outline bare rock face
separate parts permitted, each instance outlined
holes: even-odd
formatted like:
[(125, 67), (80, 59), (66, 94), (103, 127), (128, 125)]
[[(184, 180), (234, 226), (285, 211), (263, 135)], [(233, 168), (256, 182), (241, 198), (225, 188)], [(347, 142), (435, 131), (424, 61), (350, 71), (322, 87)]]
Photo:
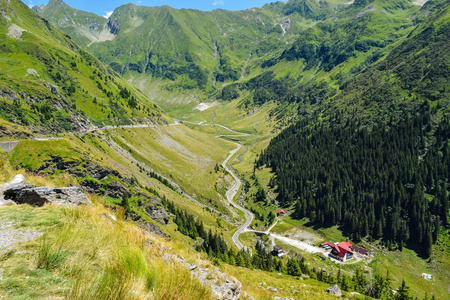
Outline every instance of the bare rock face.
[(326, 292), (339, 297), (342, 295), (340, 288), (336, 285), (333, 286), (326, 289)]
[(150, 223), (147, 222), (140, 225), (145, 231), (146, 233), (150, 234), (150, 233), (159, 235), (163, 237), (171, 239), (171, 236), (162, 231), (160, 227), (154, 224)]
[(27, 184), (24, 176), (20, 174), (15, 176), (10, 183), (5, 184), (3, 188), (4, 192), (3, 193), (4, 200), (8, 201), (12, 201), (17, 204), (27, 204), (35, 206), (42, 206), (47, 203), (55, 203), (63, 205), (79, 205), (84, 204), (91, 205), (91, 201), (89, 199), (80, 188), (76, 187), (50, 188), (52, 187), (36, 187), (36, 186)]
[(91, 205), (91, 202), (80, 188), (76, 187), (64, 187), (60, 188), (42, 187), (37, 187), (30, 185), (26, 185), (23, 187), (18, 187), (7, 189), (4, 193), (5, 200), (11, 200), (18, 204), (28, 204), (34, 206), (42, 206), (47, 203), (54, 203), (62, 205), (79, 205), (84, 204)]
[[(171, 259), (177, 261), (187, 268), (191, 271), (192, 276), (198, 278), (203, 285), (211, 287), (213, 295), (218, 299), (229, 300), (236, 300), (241, 299), (244, 294), (249, 298), (253, 298), (242, 290), (242, 285), (240, 281), (233, 277), (229, 276), (222, 272), (218, 268), (214, 267), (202, 267), (193, 263), (186, 262), (183, 258), (173, 255), (165, 254), (163, 258), (167, 261)], [(200, 265), (208, 265), (208, 261), (199, 260)]]
[(170, 219), (170, 215), (169, 214), (165, 209), (164, 207), (159, 207), (155, 205), (156, 206), (147, 206), (144, 208), (151, 218), (156, 221), (162, 225), (167, 225)]
[(20, 186), (24, 186), (26, 184), (26, 180), (24, 176), (25, 175), (19, 174), (17, 175), (15, 175), (12, 180), (8, 183), (4, 184), (4, 187), (5, 189), (12, 188)]

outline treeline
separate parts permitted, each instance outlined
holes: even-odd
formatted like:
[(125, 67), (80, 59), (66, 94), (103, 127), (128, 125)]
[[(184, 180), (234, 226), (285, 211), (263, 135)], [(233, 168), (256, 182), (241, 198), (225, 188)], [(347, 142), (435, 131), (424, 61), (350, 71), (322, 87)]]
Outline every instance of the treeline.
[(200, 252), (204, 252), (206, 253), (217, 262), (224, 262), (231, 265), (252, 268), (257, 268), (268, 271), (282, 271), (283, 267), (283, 262), (261, 248), (256, 255), (251, 255), (251, 253), (245, 250), (236, 251), (227, 245), (222, 235), (218, 233), (214, 233), (210, 230), (206, 231), (202, 221), (200, 220), (196, 220), (194, 216), (186, 213), (187, 212), (176, 208), (173, 203), (163, 197), (162, 202), (163, 204), (169, 212), (175, 215), (174, 221), (177, 225), (178, 229), (181, 233), (190, 237), (195, 240), (201, 238), (202, 242), (195, 247)]
[(371, 129), (360, 127), (358, 121), (343, 120), (338, 114), (334, 117), (336, 121), (328, 127), (322, 123), (316, 123), (311, 119), (306, 119), (285, 130), (278, 136), (272, 140), (267, 150), (262, 153), (256, 164), (257, 168), (266, 164), (277, 174), (270, 184), (277, 186), (278, 199), (283, 206), (295, 205), (295, 218), (308, 217), (312, 223), (320, 227), (338, 224), (356, 241), (368, 235), (376, 239), (383, 239), (390, 249), (401, 248), (407, 244), (414, 248), (423, 250), (422, 254), (426, 257), (430, 256), (432, 243), (437, 239), (441, 225), (448, 225), (449, 203), (450, 149), (449, 145), (450, 131), (450, 123), (448, 117), (435, 126), (436, 118), (430, 114), (430, 107), (428, 103), (424, 103), (414, 116), (407, 116), (398, 123), (381, 123)]
[(147, 175), (157, 180), (169, 188), (175, 191), (176, 191), (175, 187), (166, 179), (156, 173), (152, 171), (151, 172), (147, 172)]
[[(272, 272), (273, 271), (279, 272), (293, 276), (301, 276), (308, 277), (323, 282), (331, 284), (338, 284), (344, 291), (362, 293), (368, 296), (380, 299), (405, 300), (412, 300), (409, 290), (404, 280), (395, 295), (391, 286), (392, 281), (388, 273), (385, 277), (376, 273), (372, 281), (358, 268), (353, 276), (342, 274), (340, 268), (337, 274), (329, 273), (322, 269), (310, 268), (304, 258), (299, 256), (293, 257), (286, 259), (275, 257), (262, 242), (257, 241), (254, 254), (246, 250), (235, 251), (227, 245), (222, 235), (218, 233), (213, 233), (210, 229), (207, 233), (201, 220), (196, 220), (194, 216), (189, 214), (185, 211), (176, 208), (173, 202), (169, 201), (163, 196), (162, 202), (168, 211), (175, 215), (174, 221), (177, 225), (180, 232), (185, 235), (190, 237), (195, 240), (201, 238), (202, 242), (195, 247), (197, 251), (207, 253), (209, 257), (219, 264), (223, 262), (231, 265)], [(428, 300), (427, 294), (423, 300)]]
[[(272, 101), (277, 101), (281, 103), (291, 103), (314, 104), (319, 103), (328, 97), (332, 96), (337, 92), (332, 88), (330, 88), (326, 82), (312, 82), (303, 84), (299, 84), (297, 79), (287, 76), (283, 78), (277, 79), (272, 71), (268, 71), (251, 79), (244, 83), (233, 83), (223, 88), (221, 96), (223, 100), (232, 100), (238, 98), (241, 91), (246, 90), (253, 92), (253, 96), (251, 99), (255, 105), (262, 105), (267, 102)], [(243, 104), (247, 106), (251, 104), (249, 98)]]

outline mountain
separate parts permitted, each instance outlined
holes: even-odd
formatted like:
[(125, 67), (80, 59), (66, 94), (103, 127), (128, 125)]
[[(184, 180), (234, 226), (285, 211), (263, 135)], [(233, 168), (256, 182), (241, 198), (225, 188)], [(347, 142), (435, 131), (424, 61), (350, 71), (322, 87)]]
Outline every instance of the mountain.
[(12, 122), (28, 127), (37, 132), (81, 130), (93, 125), (101, 126), (106, 124), (141, 122), (165, 122), (160, 110), (146, 97), (104, 64), (74, 43), (70, 37), (37, 15), (20, 1), (2, 1), (0, 5), (1, 18), (0, 23), (0, 57), (2, 61), (0, 81), (0, 117)]
[(59, 21), (53, 24), (61, 29), (73, 38), (79, 46), (85, 47), (92, 42), (97, 42), (109, 40), (114, 38), (114, 35), (110, 33), (110, 29), (107, 25), (108, 21), (103, 17), (98, 16), (92, 13), (82, 11), (71, 8), (62, 1), (58, 0), (51, 0), (47, 5), (33, 6), (31, 9), (46, 18), (53, 15), (53, 20), (59, 19)]
[[(257, 299), (289, 297), (304, 299), (328, 299), (336, 297), (325, 292), (341, 287), (343, 297), (352, 298), (355, 292), (379, 299), (412, 299), (408, 288), (417, 297), (446, 299), (449, 282), (449, 206), (448, 25), (448, 2), (441, 0), (428, 2), (422, 6), (406, 0), (357, 0), (353, 2), (301, 0), (272, 3), (263, 7), (235, 12), (220, 10), (206, 12), (129, 4), (117, 8), (109, 19), (73, 9), (58, 0), (33, 9), (46, 19), (40, 18), (19, 1), (1, 1), (1, 73), (0, 146), (11, 152), (0, 151), (0, 181), (6, 182), (15, 174), (24, 173), (31, 184), (57, 186), (75, 185), (86, 191), (94, 207), (70, 208), (14, 206), (0, 207), (0, 229), (46, 232), (44, 236), (7, 251), (0, 259), (0, 298), (14, 296), (26, 298), (104, 298), (209, 299), (214, 283), (226, 285), (232, 294), (241, 292), (241, 286)], [(339, 242), (348, 239), (356, 251), (368, 251), (370, 256), (354, 254), (356, 260), (341, 264), (319, 246), (325, 241)], [(193, 105), (172, 105), (170, 113), (183, 121), (164, 124), (167, 117), (150, 102), (149, 96), (165, 106), (175, 98), (214, 101), (217, 105), (202, 111), (193, 110)], [(29, 139), (33, 130), (41, 133), (58, 132), (57, 138)], [(82, 131), (93, 125), (122, 125), (140, 122), (148, 126), (122, 126)], [(270, 254), (275, 242), (288, 252), (281, 258)], [(433, 280), (416, 280), (420, 273), (432, 273)], [(234, 275), (240, 283), (221, 274)], [(243, 216), (235, 209), (245, 207)], [(9, 141), (12, 135), (21, 141)]]
[(408, 245), (426, 258), (430, 257), (441, 228), (447, 226), (450, 220), (448, 196), (450, 189), (447, 183), (450, 179), (450, 95), (448, 90), (450, 67), (449, 61), (450, 55), (450, 4), (445, 1), (436, 1), (423, 6), (426, 16), (405, 39), (390, 51), (384, 59), (355, 78), (347, 79), (340, 87), (340, 91), (327, 103), (323, 102), (320, 114), (315, 113), (302, 117), (300, 121), (280, 133), (263, 152), (257, 166), (268, 165), (276, 175), (272, 184), (278, 187), (278, 200), (286, 206), (295, 205), (297, 218), (307, 217), (320, 228), (338, 224), (356, 240), (368, 236), (384, 240), (391, 249)]
[[(317, 103), (339, 91), (338, 87), (345, 81), (356, 77), (390, 52), (393, 47), (408, 35), (427, 13), (427, 9), (406, 0), (392, 1), (383, 0), (346, 2), (336, 1), (291, 0), (287, 2), (270, 3), (262, 7), (240, 11), (215, 10), (210, 12), (163, 7), (147, 7), (129, 4), (117, 8), (107, 20), (96, 19), (69, 7), (61, 1), (50, 1), (48, 5), (36, 8), (38, 13), (70, 35), (88, 51), (143, 90), (150, 98), (164, 106), (167, 98), (174, 97), (182, 90), (201, 99), (241, 100), (243, 107), (253, 107), (275, 99), (281, 104), (298, 103), (300, 98), (308, 105)], [(268, 81), (281, 86), (266, 92), (256, 89), (255, 83), (266, 85)], [(108, 40), (101, 40), (106, 25), (115, 37)], [(426, 4), (431, 10), (434, 4)]]
[(151, 82), (163, 78), (162, 90), (185, 90), (202, 89), (204, 95), (212, 95), (225, 83), (247, 78), (257, 62), (279, 50), (295, 40), (303, 30), (325, 19), (341, 7), (338, 1), (320, 2), (309, 1), (292, 1), (285, 5), (280, 2), (271, 4), (264, 7), (232, 12), (221, 10), (206, 12), (191, 10), (178, 10), (167, 6), (157, 7), (147, 7), (129, 4), (117, 8), (109, 18), (107, 25), (114, 38), (108, 41), (100, 41), (100, 30), (96, 30), (96, 36), (90, 36), (94, 32), (88, 28), (103, 28), (105, 21), (89, 23), (83, 13), (69, 7), (60, 1), (50, 1), (48, 5), (35, 9), (39, 14), (69, 34), (88, 51), (110, 66), (119, 73), (136, 80), (142, 75)]

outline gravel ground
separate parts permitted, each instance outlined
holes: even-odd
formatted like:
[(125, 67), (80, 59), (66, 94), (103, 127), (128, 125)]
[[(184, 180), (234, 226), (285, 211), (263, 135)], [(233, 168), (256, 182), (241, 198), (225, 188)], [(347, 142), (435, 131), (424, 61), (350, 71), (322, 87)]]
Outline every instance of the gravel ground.
[(12, 228), (18, 224), (18, 223), (9, 220), (5, 220), (0, 220), (0, 255), (12, 249), (16, 245), (21, 242), (26, 242), (37, 238), (43, 234), (43, 232), (25, 231), (20, 231)]

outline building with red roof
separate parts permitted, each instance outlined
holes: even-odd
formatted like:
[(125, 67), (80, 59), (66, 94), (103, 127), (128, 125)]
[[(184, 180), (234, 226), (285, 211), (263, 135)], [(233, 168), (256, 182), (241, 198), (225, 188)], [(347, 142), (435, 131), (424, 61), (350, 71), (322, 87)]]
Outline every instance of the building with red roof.
[(284, 210), (280, 209), (277, 214), (279, 217), (287, 215), (286, 214), (286, 212)]
[(322, 242), (321, 247), (322, 247), (326, 249), (330, 249), (335, 247), (335, 244), (334, 244), (330, 242), (327, 241), (323, 243)]
[(342, 261), (345, 261), (349, 259), (353, 258), (353, 253), (351, 249), (352, 245), (348, 242), (342, 242), (337, 244), (336, 244), (331, 251), (331, 255), (338, 259)]

